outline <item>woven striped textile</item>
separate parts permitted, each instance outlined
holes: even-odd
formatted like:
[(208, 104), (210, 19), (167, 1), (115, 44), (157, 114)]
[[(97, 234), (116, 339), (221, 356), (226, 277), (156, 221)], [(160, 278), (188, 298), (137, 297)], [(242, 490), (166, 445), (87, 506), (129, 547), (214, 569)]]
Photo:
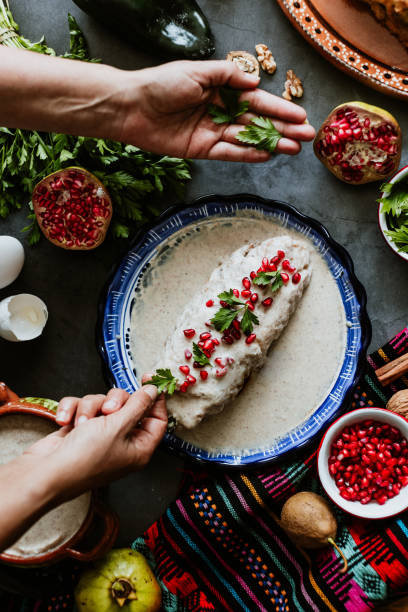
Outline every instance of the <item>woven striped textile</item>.
[[(301, 551), (292, 543), (278, 525), (277, 518), (284, 501), (296, 491), (309, 490), (322, 494), (316, 471), (316, 450), (312, 449), (301, 459), (251, 472), (216, 472), (211, 474), (195, 470), (187, 472), (179, 497), (168, 508), (164, 515), (131, 545), (146, 555), (162, 587), (163, 593), (163, 609), (167, 612), (205, 612), (210, 611), (245, 612), (327, 612), (365, 612), (391, 596), (408, 592), (408, 511), (395, 518), (384, 521), (358, 521), (334, 508), (339, 525), (336, 541), (349, 560), (347, 574), (338, 573), (344, 564), (332, 547), (310, 552)], [(408, 380), (403, 378), (386, 389), (378, 388), (374, 370), (408, 350), (408, 328), (405, 328), (380, 350), (368, 357), (366, 371), (354, 395), (350, 409), (366, 406), (384, 406), (389, 396), (400, 389), (408, 387)], [(0, 612), (57, 612), (73, 609), (72, 592), (67, 592), (66, 583), (53, 597), (37, 601), (0, 592)]]

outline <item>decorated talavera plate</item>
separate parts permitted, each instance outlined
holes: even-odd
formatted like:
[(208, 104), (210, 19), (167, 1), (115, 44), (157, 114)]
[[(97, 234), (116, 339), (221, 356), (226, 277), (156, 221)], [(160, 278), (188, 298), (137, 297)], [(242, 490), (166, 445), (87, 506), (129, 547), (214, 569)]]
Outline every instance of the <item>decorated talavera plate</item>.
[(390, 95), (401, 98), (408, 98), (408, 51), (391, 32), (375, 19), (368, 5), (356, 0), (277, 0), (284, 13), (307, 41), (315, 47), (323, 56), (340, 69), (369, 86)]
[(97, 329), (98, 348), (103, 361), (105, 376), (109, 384), (132, 392), (138, 388), (142, 372), (137, 372), (131, 349), (131, 318), (133, 309), (137, 307), (140, 296), (140, 288), (158, 261), (158, 253), (167, 252), (175, 234), (198, 231), (209, 223), (230, 223), (244, 215), (271, 222), (304, 235), (322, 257), (334, 281), (340, 296), (339, 303), (344, 310), (344, 320), (347, 324), (343, 357), (339, 364), (338, 374), (321, 403), (301, 424), (261, 448), (247, 448), (241, 452), (210, 452), (170, 432), (166, 434), (163, 444), (168, 450), (184, 456), (213, 464), (233, 466), (255, 466), (261, 463), (281, 458), (289, 452), (300, 449), (317, 437), (320, 431), (338, 415), (350, 396), (360, 375), (366, 351), (371, 335), (371, 327), (366, 312), (366, 295), (362, 286), (355, 276), (352, 261), (346, 250), (333, 240), (326, 229), (318, 222), (304, 215), (291, 206), (282, 202), (267, 200), (251, 195), (244, 194), (233, 196), (208, 196), (198, 199), (189, 206), (171, 208), (136, 236), (131, 248), (112, 273), (101, 296)]

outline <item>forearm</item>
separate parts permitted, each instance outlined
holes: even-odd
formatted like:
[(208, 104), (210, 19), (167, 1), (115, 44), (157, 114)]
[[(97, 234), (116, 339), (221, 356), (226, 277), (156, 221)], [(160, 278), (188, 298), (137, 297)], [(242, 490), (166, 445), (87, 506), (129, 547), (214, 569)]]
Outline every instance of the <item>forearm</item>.
[(0, 47), (1, 83), (0, 110), (0, 124), (12, 128), (21, 128), (114, 139), (121, 133), (123, 119), (121, 109), (122, 98), (131, 74), (136, 86), (137, 77), (135, 72), (129, 73), (109, 66), (45, 56), (29, 51)]
[(36, 520), (57, 503), (57, 493), (55, 486), (48, 474), (47, 466), (42, 458), (28, 457), (24, 455), (15, 460), (0, 466), (0, 551), (4, 550), (18, 539)]

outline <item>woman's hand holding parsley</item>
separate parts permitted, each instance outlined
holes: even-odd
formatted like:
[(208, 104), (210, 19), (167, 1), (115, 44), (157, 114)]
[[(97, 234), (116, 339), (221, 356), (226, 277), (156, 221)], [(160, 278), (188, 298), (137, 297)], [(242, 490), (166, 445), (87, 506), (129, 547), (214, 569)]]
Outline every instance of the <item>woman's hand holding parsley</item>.
[[(227, 61), (181, 61), (136, 71), (125, 71), (109, 66), (40, 55), (29, 51), (0, 47), (0, 71), (2, 79), (2, 95), (0, 99), (0, 124), (8, 126), (119, 140), (153, 152), (180, 157), (253, 162), (268, 161), (270, 154), (239, 142), (235, 136), (256, 114), (271, 118), (277, 130), (283, 135), (276, 148), (277, 153), (295, 154), (300, 151), (302, 141), (311, 141), (315, 130), (305, 122), (307, 114), (303, 108), (257, 88), (259, 79), (241, 71), (234, 63)], [(219, 88), (224, 86), (244, 91), (240, 99), (249, 101), (249, 111), (240, 117), (235, 124), (215, 124), (208, 112), (208, 104), (219, 103)]]
[(145, 467), (165, 433), (167, 422), (167, 415), (164, 396), (157, 397), (157, 388), (152, 385), (147, 385), (131, 395), (121, 389), (113, 389), (106, 395), (88, 395), (83, 398), (69, 397), (62, 399), (58, 406), (57, 421), (62, 427), (55, 432), (43, 438), (27, 449), (21, 456), (10, 462), (0, 466), (0, 491), (8, 491), (2, 498), (0, 520), (0, 551), (12, 543), (36, 520), (48, 510), (92, 488), (101, 486), (128, 473)]

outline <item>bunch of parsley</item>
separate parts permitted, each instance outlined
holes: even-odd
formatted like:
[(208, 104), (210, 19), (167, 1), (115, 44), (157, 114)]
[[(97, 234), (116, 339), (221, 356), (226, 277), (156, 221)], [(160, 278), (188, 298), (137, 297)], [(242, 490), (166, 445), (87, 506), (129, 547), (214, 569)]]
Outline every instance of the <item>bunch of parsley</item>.
[(379, 199), (381, 206), (381, 212), (386, 215), (387, 225), (389, 229), (385, 233), (394, 243), (400, 252), (408, 253), (408, 181), (403, 178), (395, 183), (385, 183), (380, 188), (383, 193), (383, 197)]
[[(182, 197), (186, 181), (190, 179), (190, 162), (181, 159), (147, 153), (134, 146), (107, 140), (15, 129), (0, 128), (0, 218), (5, 218), (14, 210), (29, 206), (32, 190), (39, 181), (49, 174), (68, 166), (82, 166), (97, 176), (107, 187), (113, 202), (114, 216), (111, 226), (114, 236), (126, 238), (139, 223), (144, 222), (159, 212), (170, 194), (178, 199)], [(46, 45), (44, 38), (34, 43), (22, 37), (8, 7), (0, 0), (0, 28), (15, 33), (4, 40), (2, 44), (54, 56), (56, 52)], [(85, 61), (99, 61), (90, 58), (86, 41), (74, 18), (68, 14), (70, 34), (70, 50), (61, 57)], [(34, 244), (39, 241), (41, 234), (33, 212), (29, 216), (31, 222), (24, 230), (29, 231), (29, 243)]]

